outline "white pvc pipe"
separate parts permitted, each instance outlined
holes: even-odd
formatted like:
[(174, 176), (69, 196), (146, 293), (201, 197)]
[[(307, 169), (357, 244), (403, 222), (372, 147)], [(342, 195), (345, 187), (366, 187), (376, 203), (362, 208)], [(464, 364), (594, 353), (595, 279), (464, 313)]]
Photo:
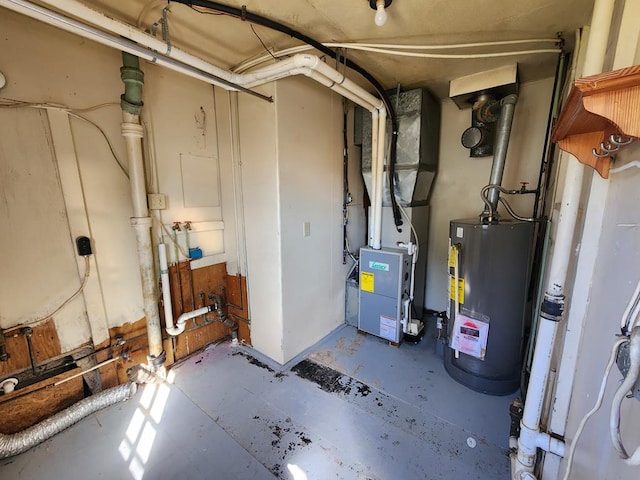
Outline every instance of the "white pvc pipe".
[[(383, 188), (386, 130), (386, 109), (383, 107), (379, 109), (377, 155), (378, 169), (376, 178), (371, 179), (376, 182), (377, 195), (375, 200), (375, 204), (372, 205), (373, 220), (373, 243), (372, 248), (379, 250), (381, 246), (382, 216), (382, 206), (384, 193)], [(371, 148), (376, 148), (373, 144)]]
[[(107, 16), (75, 0), (42, 0), (42, 3), (64, 12), (91, 24), (104, 28), (111, 32), (130, 39), (153, 50), (223, 79), (231, 82), (231, 72), (215, 66), (195, 56), (174, 47), (169, 48), (165, 42), (139, 30), (135, 27)], [(16, 0), (8, 0), (12, 3)]]
[(207, 307), (203, 307), (190, 312), (183, 313), (178, 319), (175, 326), (170, 329), (168, 327), (166, 330), (169, 335), (176, 336), (184, 332), (186, 326), (186, 322), (191, 319), (199, 316), (204, 315), (212, 311), (212, 307), (208, 306)]
[(373, 234), (374, 230), (373, 225), (373, 206), (376, 202), (378, 193), (376, 179), (378, 175), (378, 170), (379, 166), (378, 161), (378, 151), (377, 147), (378, 143), (378, 133), (379, 113), (377, 110), (372, 113), (372, 131), (371, 154), (371, 180), (370, 203), (369, 211), (368, 234), (368, 246), (373, 248)]
[[(539, 439), (540, 433), (540, 424), (557, 329), (558, 322), (540, 315), (530, 379), (528, 386), (522, 421), (515, 467), (511, 477), (515, 480), (525, 475), (533, 478), (537, 448), (541, 447)], [(560, 305), (564, 305), (564, 287), (573, 250), (573, 243), (584, 174), (584, 166), (572, 157), (566, 174), (555, 244), (545, 296), (545, 300)], [(591, 34), (587, 48), (583, 73), (589, 75), (598, 73), (602, 70), (613, 12), (614, 0), (596, 0), (592, 17)]]
[[(279, 78), (279, 74), (290, 72), (295, 67), (307, 67), (318, 71), (323, 75), (364, 101), (369, 103), (369, 106), (361, 105), (371, 111), (371, 105), (381, 105), (381, 101), (334, 69), (323, 62), (316, 55), (302, 54), (247, 74), (237, 74), (216, 66), (182, 50), (173, 46), (169, 48), (165, 42), (139, 30), (135, 27), (109, 17), (75, 0), (43, 0), (44, 3), (93, 25), (105, 28), (110, 31), (156, 51), (166, 56), (232, 83), (248, 87), (260, 85), (272, 81), (269, 77), (273, 76)], [(1, 4), (15, 4), (19, 0), (2, 0)], [(231, 87), (220, 85), (228, 89)]]
[(582, 71), (582, 76), (588, 76), (601, 73), (603, 69), (614, 10), (615, 4), (615, 0), (596, 0), (594, 4), (587, 48), (585, 54), (585, 59)]
[(165, 325), (167, 329), (173, 329), (174, 327), (172, 304), (167, 257), (166, 248), (166, 244), (162, 243), (158, 245), (160, 271), (165, 320)]
[(122, 134), (126, 142), (129, 167), (129, 175), (131, 195), (133, 206), (133, 216), (130, 220), (135, 232), (143, 297), (143, 304), (147, 325), (147, 332), (150, 356), (155, 358), (161, 356), (163, 349), (161, 328), (157, 300), (156, 280), (154, 268), (154, 262), (150, 229), (153, 224), (147, 208), (146, 187), (144, 177), (144, 164), (142, 150), (143, 127), (139, 123), (139, 116), (122, 111), (123, 121), (121, 126)]

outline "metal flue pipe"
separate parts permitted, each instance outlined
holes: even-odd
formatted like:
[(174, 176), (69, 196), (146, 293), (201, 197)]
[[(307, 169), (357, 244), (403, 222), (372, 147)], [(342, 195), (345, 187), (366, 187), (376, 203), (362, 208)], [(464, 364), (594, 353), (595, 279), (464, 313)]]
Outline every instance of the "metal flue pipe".
[[(498, 121), (496, 129), (496, 136), (493, 160), (490, 176), (489, 184), (494, 185), (501, 185), (505, 166), (507, 153), (515, 107), (518, 97), (516, 94), (511, 94), (504, 97), (501, 101), (500, 115)], [(489, 191), (488, 198), (493, 212), (496, 212), (500, 193), (496, 188)], [(483, 214), (488, 214), (490, 210), (486, 209)], [(493, 217), (488, 220), (493, 221)]]

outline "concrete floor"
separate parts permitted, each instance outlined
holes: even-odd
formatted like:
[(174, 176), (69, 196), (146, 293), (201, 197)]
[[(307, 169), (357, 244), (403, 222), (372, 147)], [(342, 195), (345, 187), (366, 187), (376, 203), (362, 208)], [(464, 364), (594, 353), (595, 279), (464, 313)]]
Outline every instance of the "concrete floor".
[(169, 384), (142, 387), (133, 399), (91, 416), (25, 454), (0, 461), (0, 479), (178, 479), (333, 479), (508, 479), (509, 464), (506, 450), (509, 424), (508, 407), (512, 397), (490, 397), (473, 392), (449, 379), (435, 350), (434, 338), (428, 334), (419, 345), (403, 344), (398, 349), (375, 337), (358, 334), (353, 327), (344, 326), (332, 333), (303, 357), (282, 368), (246, 348), (232, 349), (228, 343), (214, 345), (170, 371)]

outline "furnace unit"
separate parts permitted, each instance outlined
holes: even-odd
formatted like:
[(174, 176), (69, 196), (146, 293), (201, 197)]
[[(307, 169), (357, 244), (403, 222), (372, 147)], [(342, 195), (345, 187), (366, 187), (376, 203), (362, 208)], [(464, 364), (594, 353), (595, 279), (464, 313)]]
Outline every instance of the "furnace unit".
[(405, 303), (409, 300), (411, 269), (411, 257), (406, 250), (387, 248), (379, 250), (368, 248), (362, 248), (360, 252), (360, 282), (359, 297), (360, 305), (358, 321), (359, 330), (375, 335), (394, 343), (400, 343), (403, 333), (403, 326), (407, 321)]

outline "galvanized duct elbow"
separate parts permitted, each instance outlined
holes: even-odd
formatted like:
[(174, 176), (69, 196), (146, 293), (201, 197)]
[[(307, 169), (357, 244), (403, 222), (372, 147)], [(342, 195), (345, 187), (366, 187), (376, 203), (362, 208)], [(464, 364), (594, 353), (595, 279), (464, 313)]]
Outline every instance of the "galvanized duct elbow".
[(0, 434), (0, 459), (7, 458), (24, 452), (56, 435), (91, 414), (119, 402), (127, 400), (135, 394), (137, 387), (135, 383), (128, 383), (107, 390), (82, 400), (72, 406), (41, 422), (21, 432), (9, 435)]

